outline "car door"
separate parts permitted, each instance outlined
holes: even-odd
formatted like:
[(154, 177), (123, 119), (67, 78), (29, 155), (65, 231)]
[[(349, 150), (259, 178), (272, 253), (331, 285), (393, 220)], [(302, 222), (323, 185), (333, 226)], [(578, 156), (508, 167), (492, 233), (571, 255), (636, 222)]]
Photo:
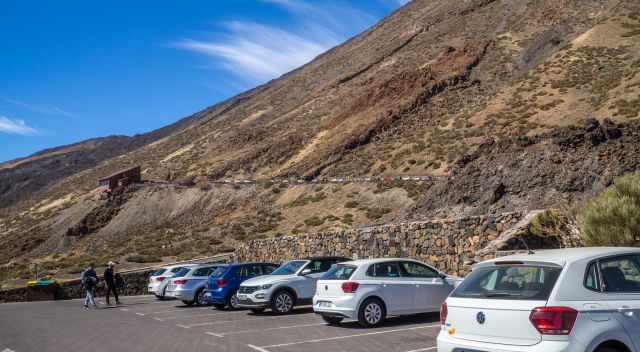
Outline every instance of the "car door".
[(305, 274), (300, 276), (302, 279), (296, 283), (299, 291), (299, 298), (304, 299), (311, 299), (315, 293), (317, 280), (331, 267), (332, 263), (329, 260), (315, 259), (308, 262), (302, 270)]
[(366, 275), (374, 278), (378, 281), (379, 291), (383, 297), (389, 314), (401, 314), (409, 312), (414, 308), (415, 286), (411, 280), (401, 277), (399, 264), (395, 261), (388, 261), (390, 262), (374, 263), (368, 269)]
[(609, 307), (620, 323), (625, 329), (628, 335), (634, 343), (636, 350), (640, 350), (640, 255), (626, 255), (606, 258), (599, 261), (599, 268), (601, 277), (602, 291), (606, 294)]
[(449, 294), (453, 287), (447, 282), (441, 278), (438, 271), (426, 265), (417, 262), (409, 261), (404, 261), (400, 263), (401, 274), (412, 284), (414, 294), (413, 298), (415, 312), (426, 312), (437, 311), (446, 298)]

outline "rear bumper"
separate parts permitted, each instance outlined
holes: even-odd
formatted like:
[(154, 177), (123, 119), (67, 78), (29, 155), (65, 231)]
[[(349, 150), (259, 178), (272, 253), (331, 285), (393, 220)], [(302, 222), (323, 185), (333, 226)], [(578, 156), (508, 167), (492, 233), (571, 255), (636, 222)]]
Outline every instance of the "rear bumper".
[(205, 292), (205, 298), (209, 303), (216, 304), (226, 304), (227, 292), (222, 290), (216, 289), (212, 290), (206, 289)]
[[(347, 295), (340, 297), (324, 297), (314, 296), (313, 301), (313, 309), (315, 313), (323, 315), (344, 317), (350, 319), (357, 319), (358, 298), (353, 295)], [(321, 306), (321, 303), (325, 303), (326, 304)], [(326, 303), (330, 304), (327, 307)]]
[(456, 352), (460, 351), (487, 352), (584, 352), (586, 347), (574, 341), (550, 341), (544, 340), (535, 345), (529, 346), (504, 345), (464, 340), (452, 337), (446, 331), (441, 330), (437, 339), (437, 352)]
[(166, 297), (173, 298), (180, 300), (187, 301), (191, 301), (195, 299), (195, 290), (187, 289), (185, 290), (178, 289), (174, 290), (167, 290), (166, 293)]

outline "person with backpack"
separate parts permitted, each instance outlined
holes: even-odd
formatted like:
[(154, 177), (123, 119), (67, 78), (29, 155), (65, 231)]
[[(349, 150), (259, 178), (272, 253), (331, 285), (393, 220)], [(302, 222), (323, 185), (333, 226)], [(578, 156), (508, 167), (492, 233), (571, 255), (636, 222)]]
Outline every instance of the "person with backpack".
[(119, 305), (120, 303), (117, 291), (115, 276), (114, 270), (115, 262), (110, 261), (105, 269), (103, 277), (106, 284), (106, 304), (110, 306), (110, 293), (112, 292), (114, 296), (116, 301), (116, 305)]
[(87, 311), (90, 305), (97, 309), (97, 305), (94, 298), (95, 294), (95, 289), (98, 282), (98, 278), (94, 268), (94, 264), (89, 264), (89, 266), (82, 272), (81, 277), (81, 282), (85, 290), (86, 294), (84, 303), (84, 307)]

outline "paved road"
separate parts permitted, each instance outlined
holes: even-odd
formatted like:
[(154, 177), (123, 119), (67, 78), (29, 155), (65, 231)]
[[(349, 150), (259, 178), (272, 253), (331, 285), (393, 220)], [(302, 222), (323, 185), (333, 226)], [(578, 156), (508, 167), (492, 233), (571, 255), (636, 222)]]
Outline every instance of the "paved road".
[(7, 349), (17, 352), (38, 351), (92, 351), (181, 351), (262, 352), (323, 351), (412, 352), (435, 351), (435, 337), (439, 328), (438, 315), (426, 315), (390, 319), (384, 326), (374, 329), (363, 329), (353, 322), (346, 322), (337, 327), (328, 326), (309, 308), (298, 308), (293, 315), (278, 316), (267, 313), (256, 315), (243, 311), (219, 311), (206, 307), (189, 308), (176, 301), (162, 302), (148, 296), (122, 297), (123, 305), (116, 308), (106, 308), (84, 311), (79, 300), (50, 302), (0, 304), (0, 351)]

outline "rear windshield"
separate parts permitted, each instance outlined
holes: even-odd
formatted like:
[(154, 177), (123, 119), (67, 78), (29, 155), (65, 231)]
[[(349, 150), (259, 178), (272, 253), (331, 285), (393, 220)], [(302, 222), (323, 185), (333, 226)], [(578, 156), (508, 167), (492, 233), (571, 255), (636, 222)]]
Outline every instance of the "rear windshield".
[(533, 266), (519, 265), (503, 265), (480, 268), (475, 270), (456, 288), (451, 297), (470, 298), (500, 299), (507, 300), (548, 300), (550, 293), (554, 286), (562, 269), (554, 267)]
[(198, 268), (193, 271), (192, 276), (199, 277), (205, 276), (209, 276), (214, 270), (215, 272), (216, 267), (201, 267), (203, 268)]
[(180, 268), (174, 275), (173, 277), (182, 277), (186, 275), (190, 270), (189, 268)]
[(176, 267), (170, 270), (172, 271), (169, 272), (173, 273), (176, 273), (184, 269), (187, 269), (184, 267)]
[(159, 276), (163, 274), (167, 269), (163, 268), (162, 268), (158, 270), (151, 275), (153, 276)]
[(326, 280), (349, 280), (350, 278), (357, 268), (358, 267), (351, 265), (347, 265), (339, 264), (335, 265), (320, 278)]
[(218, 277), (222, 276), (227, 272), (229, 268), (225, 266), (223, 267), (219, 267), (215, 269), (211, 275), (211, 277)]

